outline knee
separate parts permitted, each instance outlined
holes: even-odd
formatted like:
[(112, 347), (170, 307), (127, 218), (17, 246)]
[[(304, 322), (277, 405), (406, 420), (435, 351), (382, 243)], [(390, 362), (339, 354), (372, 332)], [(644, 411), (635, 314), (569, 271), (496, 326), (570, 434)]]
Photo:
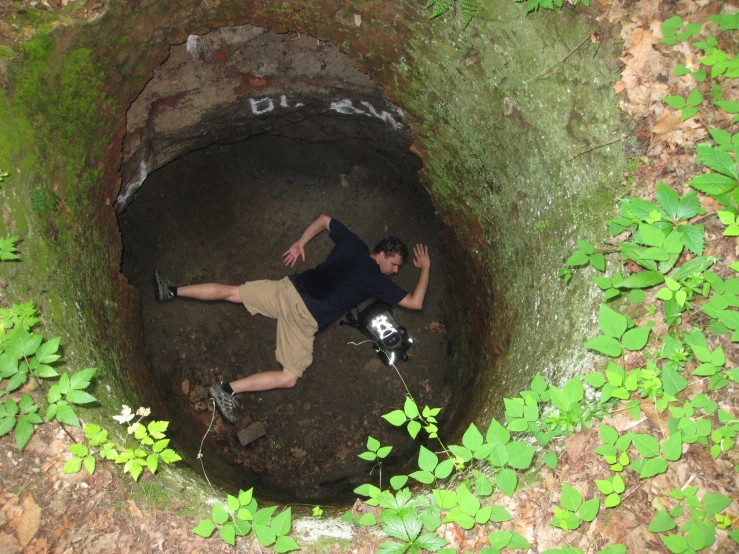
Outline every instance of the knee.
[(283, 388), (292, 388), (298, 383), (299, 377), (287, 370), (283, 370)]
[(239, 286), (230, 286), (226, 300), (236, 303), (243, 303), (240, 295)]

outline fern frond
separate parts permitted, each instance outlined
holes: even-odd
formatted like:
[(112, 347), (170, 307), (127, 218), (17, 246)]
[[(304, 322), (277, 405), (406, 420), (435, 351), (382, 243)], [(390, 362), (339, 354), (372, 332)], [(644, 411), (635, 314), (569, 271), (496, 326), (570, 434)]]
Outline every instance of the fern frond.
[(42, 213), (46, 211), (50, 211), (54, 212), (57, 211), (58, 204), (61, 199), (52, 191), (47, 194), (41, 186), (37, 186), (31, 193), (32, 209), (37, 213)]
[(32, 208), (34, 212), (38, 213), (42, 213), (46, 208), (46, 204), (45, 197), (43, 189), (39, 186), (34, 189), (31, 194)]
[(452, 0), (435, 0), (433, 7), (433, 11), (429, 18), (435, 18), (440, 16), (444, 14), (450, 10), (452, 5)]
[(20, 240), (18, 236), (14, 237), (10, 237), (0, 238), (0, 261), (4, 261), (15, 260), (20, 259), (17, 253), (16, 244)]
[(473, 18), (477, 11), (478, 6), (475, 0), (460, 0), (462, 7), (461, 11), (463, 19), (463, 28), (467, 27)]

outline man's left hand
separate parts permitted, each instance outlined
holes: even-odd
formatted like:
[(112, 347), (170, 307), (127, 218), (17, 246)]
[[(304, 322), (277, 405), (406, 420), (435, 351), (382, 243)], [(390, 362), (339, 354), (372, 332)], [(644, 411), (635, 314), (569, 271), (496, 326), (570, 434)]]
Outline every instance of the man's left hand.
[(428, 252), (428, 246), (421, 244), (416, 244), (413, 249), (414, 254), (414, 258), (413, 263), (415, 267), (419, 269), (423, 268), (428, 269), (430, 268), (430, 258)]

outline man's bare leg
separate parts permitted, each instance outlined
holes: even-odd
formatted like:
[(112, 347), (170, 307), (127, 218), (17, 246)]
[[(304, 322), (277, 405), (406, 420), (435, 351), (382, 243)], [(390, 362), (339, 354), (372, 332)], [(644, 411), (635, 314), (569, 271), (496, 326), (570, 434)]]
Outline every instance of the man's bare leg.
[(256, 373), (247, 377), (229, 383), (235, 394), (246, 392), (254, 392), (270, 390), (280, 388), (292, 388), (297, 384), (299, 377), (285, 369), (281, 371), (268, 371)]
[(238, 303), (242, 303), (239, 292), (239, 287), (214, 283), (204, 283), (206, 284), (189, 285), (177, 287), (177, 296), (196, 299), (206, 301), (216, 301), (221, 300)]
[(236, 406), (235, 395), (239, 393), (271, 390), (279, 388), (292, 388), (297, 382), (299, 378), (294, 374), (284, 369), (280, 371), (265, 371), (228, 383), (221, 382), (210, 388), (210, 394), (222, 414), (232, 423), (236, 423), (237, 419), (234, 411)]

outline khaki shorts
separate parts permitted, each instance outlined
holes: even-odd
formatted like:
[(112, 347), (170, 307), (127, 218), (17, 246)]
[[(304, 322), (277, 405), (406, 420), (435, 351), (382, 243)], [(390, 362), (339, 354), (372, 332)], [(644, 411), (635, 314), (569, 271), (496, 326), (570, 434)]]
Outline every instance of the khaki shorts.
[(286, 277), (279, 281), (263, 280), (247, 282), (239, 287), (240, 298), (251, 315), (260, 314), (277, 320), (276, 359), (285, 369), (301, 378), (305, 369), (311, 365), (313, 348), (314, 336), (318, 329), (318, 325), (289, 278)]

